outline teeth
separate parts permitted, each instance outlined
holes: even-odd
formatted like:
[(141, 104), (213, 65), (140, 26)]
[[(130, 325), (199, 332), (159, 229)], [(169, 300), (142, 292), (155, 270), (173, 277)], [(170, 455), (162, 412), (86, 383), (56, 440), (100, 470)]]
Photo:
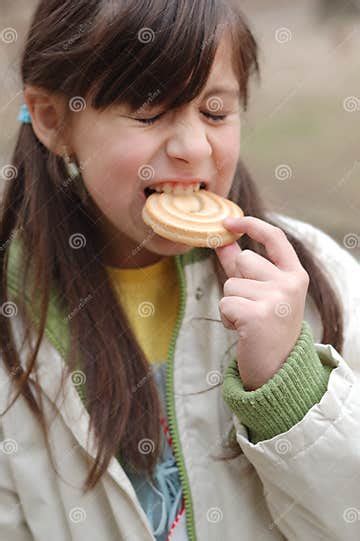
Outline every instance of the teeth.
[(185, 194), (190, 194), (197, 190), (196, 189), (195, 184), (194, 186), (190, 185), (191, 186), (188, 186), (183, 190)]
[(168, 194), (173, 193), (176, 195), (189, 195), (199, 190), (200, 188), (200, 183), (196, 183), (188, 185), (184, 185), (178, 184), (174, 187), (171, 183), (166, 183), (162, 185), (153, 187), (151, 185), (150, 188), (156, 190), (157, 193), (163, 193), (163, 192)]
[(167, 183), (166, 182), (163, 186), (163, 192), (168, 194), (172, 192), (172, 189), (171, 184)]

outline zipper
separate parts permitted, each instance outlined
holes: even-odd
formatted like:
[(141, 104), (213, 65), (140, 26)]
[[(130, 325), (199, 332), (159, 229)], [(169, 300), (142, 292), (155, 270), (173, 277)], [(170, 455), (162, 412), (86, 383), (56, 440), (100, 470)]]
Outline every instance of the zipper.
[[(180, 307), (174, 330), (169, 347), (166, 365), (166, 406), (169, 432), (172, 440), (172, 449), (179, 472), (185, 506), (187, 536), (188, 534), (188, 541), (197, 541), (195, 529), (194, 517), (192, 499), (189, 482), (182, 454), (175, 412), (175, 405), (173, 387), (173, 364), (175, 348), (178, 335), (183, 319), (185, 310), (186, 290), (186, 283), (183, 265), (181, 261), (181, 255), (176, 255), (175, 259), (177, 274), (180, 284)], [(45, 333), (52, 344), (62, 357), (64, 357), (64, 349), (61, 343), (57, 339), (56, 334), (52, 332), (47, 323), (45, 329)], [(16, 281), (11, 274), (8, 281), (9, 290), (11, 288), (15, 296), (19, 292)], [(85, 386), (82, 384), (80, 390), (80, 397), (84, 403), (86, 396)], [(124, 467), (119, 453), (118, 459), (122, 467)], [(59, 320), (58, 313), (56, 315), (56, 324)], [(179, 515), (183, 512), (182, 508)], [(64, 329), (67, 331), (67, 325)], [(86, 408), (85, 402), (84, 407)]]
[(185, 505), (186, 521), (187, 532), (189, 541), (196, 541), (196, 537), (192, 499), (189, 482), (183, 458), (175, 412), (175, 404), (173, 388), (174, 386), (174, 355), (176, 342), (183, 319), (185, 310), (186, 290), (186, 284), (183, 266), (180, 260), (181, 256), (177, 255), (175, 260), (180, 286), (180, 307), (175, 327), (169, 348), (166, 369), (166, 407), (167, 411), (169, 432), (172, 439), (172, 443), (173, 451), (179, 472), (179, 476), (181, 483)]

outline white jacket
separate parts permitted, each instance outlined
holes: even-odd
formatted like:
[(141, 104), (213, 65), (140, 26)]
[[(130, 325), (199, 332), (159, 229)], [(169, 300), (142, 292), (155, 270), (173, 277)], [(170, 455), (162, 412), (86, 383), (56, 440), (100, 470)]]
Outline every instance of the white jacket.
[[(327, 390), (319, 403), (312, 407), (301, 421), (286, 432), (254, 445), (248, 439), (246, 429), (223, 401), (221, 385), (213, 388), (208, 375), (213, 371), (222, 373), (236, 352), (236, 335), (219, 323), (195, 318), (219, 319), (218, 302), (223, 295), (216, 280), (211, 259), (206, 257), (207, 250), (194, 250), (189, 257), (177, 256), (179, 277), (185, 290), (185, 301), (182, 305), (181, 320), (176, 332), (168, 381), (173, 413), (173, 434), (178, 446), (179, 468), (188, 505), (186, 516), (189, 541), (320, 540), (359, 540), (360, 534), (360, 267), (352, 255), (323, 232), (304, 222), (277, 216), (280, 227), (286, 223), (288, 229), (308, 243), (340, 293), (344, 309), (345, 341), (343, 357), (330, 345), (320, 344), (322, 327), (318, 312), (311, 298), (307, 298), (305, 316), (314, 333), (316, 350), (322, 362), (333, 366)], [(61, 339), (49, 324), (38, 357), (40, 383), (47, 397), (44, 403), (49, 421), (54, 418), (53, 407), (59, 411), (50, 428), (53, 453), (60, 476), (53, 471), (40, 429), (21, 396), (0, 421), (0, 541), (7, 541), (131, 541), (154, 541), (146, 516), (126, 475), (115, 456), (95, 489), (85, 496), (81, 496), (81, 487), (87, 475), (86, 455), (96, 456), (94, 441), (87, 443), (89, 416), (70, 377), (66, 381), (65, 392), (55, 401), (62, 369), (67, 368), (59, 351)], [(211, 455), (222, 453), (221, 441), (233, 422), (236, 428), (238, 444), (244, 452), (232, 461), (215, 461)], [(4, 411), (9, 399), (9, 376), (0, 362), (0, 412)], [(12, 317), (14, 329), (20, 341), (22, 327), (19, 317)], [(286, 453), (278, 452), (285, 443)]]

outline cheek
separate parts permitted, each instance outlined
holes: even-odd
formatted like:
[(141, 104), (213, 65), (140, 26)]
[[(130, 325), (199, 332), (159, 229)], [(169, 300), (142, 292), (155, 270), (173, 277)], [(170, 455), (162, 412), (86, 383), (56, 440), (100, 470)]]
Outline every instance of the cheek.
[(223, 135), (216, 160), (216, 167), (220, 181), (227, 183), (231, 182), (233, 177), (240, 154), (240, 130), (237, 126), (236, 128), (229, 128)]
[(112, 205), (118, 199), (117, 195), (118, 193), (121, 200), (117, 202), (123, 204), (134, 197), (134, 191), (140, 191), (143, 174), (148, 174), (147, 157), (150, 156), (150, 151), (144, 143), (137, 138), (118, 138), (107, 139), (107, 144), (100, 143), (102, 148), (101, 152), (97, 152), (97, 156), (85, 163), (83, 170), (84, 179), (90, 192), (95, 196)]

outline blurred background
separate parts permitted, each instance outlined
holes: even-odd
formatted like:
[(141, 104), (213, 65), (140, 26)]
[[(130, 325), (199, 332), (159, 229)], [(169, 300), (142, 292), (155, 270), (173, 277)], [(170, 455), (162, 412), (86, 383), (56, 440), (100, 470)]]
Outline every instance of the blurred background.
[[(360, 259), (360, 162), (359, 143), (360, 109), (360, 0), (304, 0), (300, 3), (282, 0), (238, 0), (251, 26), (260, 48), (261, 81), (252, 83), (248, 110), (243, 116), (242, 143), (241, 153), (264, 198), (275, 211), (309, 222), (330, 234), (356, 257)], [(22, 90), (19, 75), (19, 54), (36, 0), (0, 0), (0, 194), (7, 180), (1, 176), (1, 170), (9, 161), (18, 131), (17, 114), (22, 101)]]

